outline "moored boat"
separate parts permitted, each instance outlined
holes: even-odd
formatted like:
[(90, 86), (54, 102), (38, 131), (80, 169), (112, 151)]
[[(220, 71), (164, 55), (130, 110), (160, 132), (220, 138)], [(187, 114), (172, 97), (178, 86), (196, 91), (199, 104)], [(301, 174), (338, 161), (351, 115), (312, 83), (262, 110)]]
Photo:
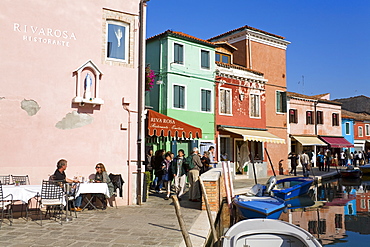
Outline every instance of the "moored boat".
[(251, 196), (237, 195), (233, 200), (233, 204), (236, 209), (238, 218), (241, 219), (265, 218), (270, 219), (278, 219), (283, 211), (285, 207), (285, 202), (279, 198), (267, 197), (257, 197)]
[(230, 228), (223, 237), (223, 241), (222, 246), (225, 247), (248, 246), (252, 247), (267, 246), (272, 247), (279, 246), (285, 246), (296, 247), (300, 246), (314, 247), (321, 246), (317, 239), (305, 230), (297, 226), (284, 221), (267, 219), (251, 219), (247, 220), (241, 221), (230, 227)]
[(340, 172), (342, 178), (360, 178), (362, 174), (361, 170), (357, 169), (350, 169), (346, 168), (348, 169), (342, 170)]
[(370, 164), (365, 165), (359, 167), (359, 168), (363, 174), (370, 174)]
[(313, 178), (305, 177), (288, 177), (290, 178), (281, 179), (276, 182), (275, 188), (272, 189), (273, 195), (280, 198), (284, 200), (288, 200), (295, 197), (302, 195), (307, 194), (314, 180)]

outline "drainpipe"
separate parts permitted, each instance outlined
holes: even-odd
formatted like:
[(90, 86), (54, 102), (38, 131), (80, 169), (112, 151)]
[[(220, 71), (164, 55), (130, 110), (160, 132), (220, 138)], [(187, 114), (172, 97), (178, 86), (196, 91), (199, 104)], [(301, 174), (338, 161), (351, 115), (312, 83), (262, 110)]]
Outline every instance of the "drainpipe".
[(130, 103), (126, 101), (125, 102), (123, 97), (122, 102), (123, 107), (128, 113), (127, 131), (128, 135), (127, 148), (128, 155), (127, 153), (128, 177), (128, 194), (127, 192), (128, 198), (127, 202), (129, 206), (130, 205), (132, 204), (132, 197), (131, 193), (132, 189), (132, 183), (131, 178), (132, 174), (131, 167), (131, 112), (137, 113), (137, 111), (133, 111), (129, 109), (129, 105)]
[(137, 196), (137, 205), (142, 205), (142, 183), (141, 179), (142, 177), (141, 170), (142, 160), (141, 162), (142, 156), (142, 134), (143, 126), (142, 128), (144, 111), (143, 106), (144, 92), (145, 70), (145, 29), (146, 17), (145, 19), (146, 13), (146, 3), (150, 0), (140, 0), (139, 9), (139, 44), (138, 51), (139, 55), (138, 62), (138, 114), (137, 137), (137, 186), (136, 190)]

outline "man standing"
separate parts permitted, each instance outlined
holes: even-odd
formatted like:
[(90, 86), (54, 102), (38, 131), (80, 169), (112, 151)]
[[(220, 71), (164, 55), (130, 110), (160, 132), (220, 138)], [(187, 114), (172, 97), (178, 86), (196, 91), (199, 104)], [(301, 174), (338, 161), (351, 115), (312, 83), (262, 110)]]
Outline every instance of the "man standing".
[(203, 165), (201, 162), (199, 155), (198, 156), (199, 151), (197, 147), (193, 147), (192, 158), (192, 164), (190, 164), (190, 168), (188, 176), (190, 176), (188, 178), (190, 186), (189, 195), (189, 200), (195, 202), (200, 202), (200, 198), (199, 177), (199, 173), (200, 169)]
[(215, 150), (214, 146), (210, 146), (208, 151), (209, 153), (210, 167), (215, 168), (216, 168), (217, 160), (216, 161), (214, 152)]
[(179, 200), (181, 201), (181, 197), (184, 193), (185, 186), (186, 182), (186, 170), (184, 166), (184, 150), (182, 149), (181, 148), (178, 152), (178, 156), (175, 158), (174, 158), (172, 166), (172, 173), (174, 177), (175, 190)]

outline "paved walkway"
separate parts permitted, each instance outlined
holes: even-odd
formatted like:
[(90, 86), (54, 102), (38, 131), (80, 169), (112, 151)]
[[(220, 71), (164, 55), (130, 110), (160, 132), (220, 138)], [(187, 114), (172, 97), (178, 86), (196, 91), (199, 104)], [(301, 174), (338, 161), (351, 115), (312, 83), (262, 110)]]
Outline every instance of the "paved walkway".
[[(129, 247), (138, 246), (157, 246), (172, 247), (185, 246), (176, 216), (174, 207), (171, 200), (164, 200), (164, 194), (156, 194), (150, 193), (148, 200), (141, 206), (126, 206), (117, 208), (109, 208), (106, 210), (95, 210), (80, 212), (77, 219), (68, 222), (64, 222), (62, 226), (56, 222), (48, 220), (43, 221), (43, 226), (39, 226), (39, 220), (26, 222), (23, 218), (18, 218), (14, 220), (13, 226), (7, 225), (7, 219), (2, 225), (0, 232), (0, 246), (19, 246), (17, 247), (35, 246), (39, 247), (46, 246), (74, 246), (78, 247), (89, 246), (125, 246)], [(208, 234), (209, 230), (208, 218), (205, 211), (200, 211), (201, 203), (189, 202), (187, 192), (180, 204), (185, 223), (189, 231), (193, 246), (202, 246)], [(234, 180), (234, 188), (237, 193), (244, 193), (254, 185), (254, 179), (248, 179), (244, 176), (238, 175), (236, 180)], [(331, 176), (337, 172), (332, 168), (330, 173), (318, 171), (315, 167), (313, 171), (315, 176)], [(268, 178), (261, 178), (257, 181), (264, 184)], [(298, 168), (298, 175), (302, 176), (302, 171)], [(287, 176), (279, 175), (277, 179)]]

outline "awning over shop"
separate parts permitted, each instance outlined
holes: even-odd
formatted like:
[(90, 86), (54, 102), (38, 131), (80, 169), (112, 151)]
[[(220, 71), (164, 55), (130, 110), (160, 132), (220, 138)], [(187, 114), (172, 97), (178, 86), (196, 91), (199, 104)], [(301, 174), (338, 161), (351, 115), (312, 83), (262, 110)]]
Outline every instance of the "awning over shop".
[(164, 136), (192, 138), (202, 138), (202, 131), (201, 129), (185, 123), (175, 119), (159, 113), (152, 110), (148, 110), (147, 122), (148, 124), (148, 136)]
[(341, 148), (350, 147), (354, 147), (354, 145), (349, 142), (343, 137), (330, 137), (320, 136), (321, 139), (328, 144), (333, 148)]
[(311, 136), (291, 136), (295, 139), (303, 145), (301, 146), (325, 146), (328, 145), (317, 137)]
[(272, 134), (267, 131), (261, 130), (251, 130), (247, 129), (231, 128), (222, 128), (223, 130), (236, 134), (243, 136), (244, 141), (248, 141), (247, 140), (251, 141), (264, 142), (275, 143), (284, 144), (285, 140), (278, 137)]

